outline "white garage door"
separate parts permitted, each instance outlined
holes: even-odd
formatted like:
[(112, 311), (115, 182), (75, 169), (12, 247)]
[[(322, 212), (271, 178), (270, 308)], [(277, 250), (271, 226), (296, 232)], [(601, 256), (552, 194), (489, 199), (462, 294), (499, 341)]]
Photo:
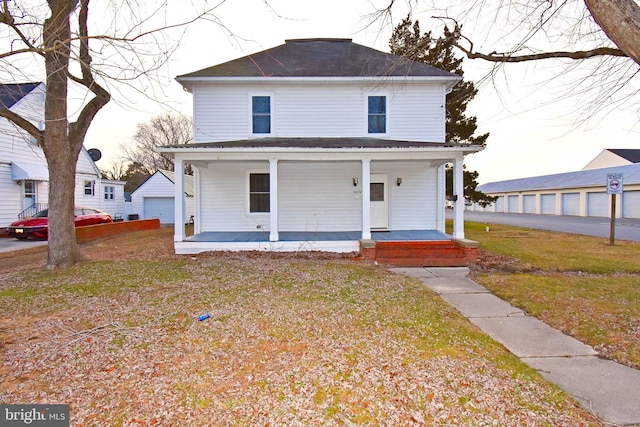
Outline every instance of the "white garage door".
[(605, 192), (588, 192), (587, 195), (587, 216), (598, 217), (610, 217), (610, 196)]
[(623, 206), (622, 211), (623, 217), (628, 218), (640, 218), (640, 191), (625, 191), (623, 196), (623, 200), (622, 202)]
[(541, 213), (548, 215), (556, 215), (556, 194), (541, 194)]
[(159, 218), (161, 224), (170, 224), (174, 223), (174, 197), (144, 197), (144, 219), (155, 218)]
[(536, 214), (536, 196), (534, 195), (524, 195), (523, 198), (523, 203), (524, 213)]
[(507, 202), (508, 206), (507, 206), (509, 214), (510, 213), (520, 213), (519, 210), (519, 196), (517, 195), (510, 195), (508, 196), (507, 197)]
[(561, 198), (562, 200), (562, 215), (573, 215), (577, 216), (580, 215), (580, 193), (563, 193)]
[(504, 212), (504, 196), (498, 196), (498, 198), (495, 205), (495, 212)]

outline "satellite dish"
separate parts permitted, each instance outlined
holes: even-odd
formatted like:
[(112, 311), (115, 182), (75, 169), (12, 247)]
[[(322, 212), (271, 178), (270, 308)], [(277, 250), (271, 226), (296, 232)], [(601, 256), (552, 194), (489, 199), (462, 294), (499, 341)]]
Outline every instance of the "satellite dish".
[(94, 162), (96, 162), (100, 160), (102, 156), (102, 154), (100, 150), (95, 148), (93, 148), (88, 150), (87, 149), (88, 153)]

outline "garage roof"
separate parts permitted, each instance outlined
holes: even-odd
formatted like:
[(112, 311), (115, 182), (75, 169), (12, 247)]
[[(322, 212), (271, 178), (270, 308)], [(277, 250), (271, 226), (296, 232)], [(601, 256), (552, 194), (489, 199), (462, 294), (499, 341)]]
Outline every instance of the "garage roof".
[(623, 185), (628, 184), (640, 184), (640, 163), (630, 165), (580, 171), (541, 176), (508, 180), (488, 183), (478, 186), (478, 190), (488, 194), (553, 189), (606, 186), (606, 177), (608, 173), (623, 173)]

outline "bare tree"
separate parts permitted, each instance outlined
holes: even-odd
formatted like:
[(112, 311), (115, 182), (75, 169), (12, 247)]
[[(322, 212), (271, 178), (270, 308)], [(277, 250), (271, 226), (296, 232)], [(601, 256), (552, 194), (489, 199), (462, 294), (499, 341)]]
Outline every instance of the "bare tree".
[[(173, 159), (155, 150), (158, 147), (168, 145), (179, 145), (191, 143), (193, 139), (192, 122), (190, 118), (178, 113), (166, 113), (152, 118), (147, 122), (138, 124), (136, 133), (131, 144), (121, 145), (123, 156), (127, 161), (140, 164), (148, 170), (152, 172), (160, 169), (173, 170)], [(190, 173), (190, 169), (185, 172)]]
[(101, 174), (104, 179), (113, 180), (122, 180), (126, 173), (127, 167), (124, 161), (120, 161), (112, 164), (110, 169), (100, 169)]
[[(26, 66), (35, 64), (41, 70), (34, 75), (46, 76), (45, 129), (41, 130), (23, 117), (6, 109), (0, 109), (0, 115), (23, 129), (36, 139), (42, 147), (48, 164), (51, 185), (49, 195), (49, 221), (48, 268), (64, 268), (72, 265), (82, 258), (76, 243), (73, 215), (75, 171), (77, 161), (86, 133), (95, 116), (112, 99), (108, 89), (118, 82), (132, 85), (140, 78), (152, 79), (154, 73), (165, 63), (177, 46), (177, 42), (170, 39), (167, 30), (211, 15), (216, 6), (199, 12), (194, 11), (192, 19), (182, 23), (172, 23), (167, 21), (169, 3), (163, 3), (146, 14), (141, 10), (131, 10), (138, 2), (97, 2), (98, 13), (90, 19), (90, 0), (48, 0), (43, 4), (39, 2), (3, 0), (0, 4), (0, 38), (4, 52), (0, 52), (0, 70), (5, 77), (16, 79), (26, 76)], [(81, 105), (72, 111), (69, 110), (70, 90), (80, 92)]]
[(579, 111), (581, 115), (611, 110), (626, 105), (635, 108), (638, 93), (637, 80), (640, 69), (640, 9), (637, 0), (534, 0), (526, 1), (504, 0), (498, 1), (476, 0), (464, 0), (449, 2), (446, 8), (438, 7), (436, 0), (406, 0), (402, 2), (391, 0), (374, 15), (375, 20), (391, 24), (393, 15), (400, 6), (407, 6), (410, 10), (429, 9), (432, 17), (442, 22), (444, 37), (449, 37), (457, 48), (471, 59), (480, 59), (495, 65), (484, 81), (491, 81), (498, 76), (497, 71), (507, 64), (547, 60), (554, 60), (555, 76), (574, 76), (573, 81), (562, 86), (556, 93), (558, 99), (574, 96), (582, 97), (578, 104), (585, 106)]

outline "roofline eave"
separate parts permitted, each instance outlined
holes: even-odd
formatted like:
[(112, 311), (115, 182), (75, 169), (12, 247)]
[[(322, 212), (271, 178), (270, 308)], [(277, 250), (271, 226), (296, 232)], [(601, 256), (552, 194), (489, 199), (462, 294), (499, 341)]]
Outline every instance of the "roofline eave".
[(156, 151), (176, 157), (193, 159), (194, 155), (201, 156), (200, 160), (231, 159), (254, 160), (263, 160), (271, 158), (276, 158), (284, 160), (309, 159), (325, 160), (327, 161), (368, 159), (375, 160), (418, 160), (451, 159), (481, 151), (485, 148), (479, 145), (457, 146), (436, 147), (368, 148), (345, 148), (257, 147), (228, 148), (220, 147), (157, 147)]
[(458, 75), (444, 76), (386, 76), (317, 76), (290, 77), (242, 76), (231, 77), (229, 76), (209, 76), (189, 77), (179, 76), (175, 79), (188, 91), (194, 84), (237, 83), (302, 83), (319, 82), (336, 83), (371, 82), (390, 81), (404, 83), (426, 83), (445, 84), (448, 89), (452, 87), (463, 79)]

